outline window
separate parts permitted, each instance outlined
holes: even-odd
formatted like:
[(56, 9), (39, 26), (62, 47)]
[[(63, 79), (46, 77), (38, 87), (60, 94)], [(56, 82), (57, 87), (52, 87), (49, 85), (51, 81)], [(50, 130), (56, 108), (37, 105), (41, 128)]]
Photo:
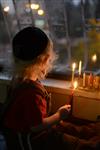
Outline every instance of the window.
[(54, 50), (58, 53), (59, 57), (51, 73), (51, 76), (55, 74), (58, 76), (69, 75), (70, 77), (72, 64), (74, 61), (77, 65), (76, 72), (76, 76), (78, 72), (78, 64), (81, 59), (82, 63), (82, 71), (89, 72), (91, 71), (96, 74), (100, 74), (100, 69), (99, 65), (100, 57), (100, 1), (98, 0), (42, 0), (1, 0), (0, 5), (0, 31), (1, 29), (0, 36), (0, 66), (4, 66), (4, 73), (8, 73), (12, 70), (13, 64), (11, 50), (11, 41), (16, 32), (28, 25), (34, 25), (42, 29), (52, 38), (54, 45)]

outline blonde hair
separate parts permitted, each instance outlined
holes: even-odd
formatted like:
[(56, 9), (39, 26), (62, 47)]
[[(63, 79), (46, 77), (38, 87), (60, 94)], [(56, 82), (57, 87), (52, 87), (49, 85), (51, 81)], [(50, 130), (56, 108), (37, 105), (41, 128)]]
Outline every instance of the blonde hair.
[[(14, 77), (18, 77), (16, 78), (21, 77), (23, 79), (27, 79), (31, 78), (33, 74), (37, 76), (37, 79), (41, 79), (45, 78), (45, 77), (50, 70), (51, 72), (53, 64), (57, 57), (55, 52), (53, 50), (53, 44), (51, 40), (50, 39), (46, 48), (43, 53), (35, 58), (34, 60), (30, 61), (23, 61), (19, 59), (14, 57), (14, 71), (13, 73)], [(41, 65), (44, 65), (43, 59), (44, 57), (48, 57), (49, 61), (49, 63), (45, 65), (45, 71), (43, 72), (41, 72)]]

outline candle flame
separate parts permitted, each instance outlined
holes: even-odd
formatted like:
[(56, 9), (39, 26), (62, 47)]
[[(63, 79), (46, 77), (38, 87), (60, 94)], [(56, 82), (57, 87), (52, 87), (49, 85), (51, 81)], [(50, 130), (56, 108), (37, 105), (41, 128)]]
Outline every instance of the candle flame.
[(78, 82), (76, 81), (75, 80), (73, 84), (74, 88), (75, 90), (78, 86)]

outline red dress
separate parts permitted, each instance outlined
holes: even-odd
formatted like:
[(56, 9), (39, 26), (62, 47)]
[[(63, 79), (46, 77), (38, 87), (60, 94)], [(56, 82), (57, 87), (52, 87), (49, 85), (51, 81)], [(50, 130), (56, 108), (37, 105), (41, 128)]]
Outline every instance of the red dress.
[[(4, 121), (4, 126), (10, 129), (11, 129), (16, 132), (26, 132), (30, 131), (31, 127), (35, 126), (42, 123), (43, 118), (47, 116), (47, 111), (46, 113), (47, 107), (47, 103), (44, 95), (44, 97), (37, 91), (44, 88), (41, 84), (42, 83), (35, 82), (30, 80), (26, 80), (26, 81), (19, 83), (17, 83), (17, 86), (12, 91), (9, 98), (11, 99), (11, 104), (9, 105), (5, 114)], [(39, 90), (36, 90), (36, 88), (39, 89)]]

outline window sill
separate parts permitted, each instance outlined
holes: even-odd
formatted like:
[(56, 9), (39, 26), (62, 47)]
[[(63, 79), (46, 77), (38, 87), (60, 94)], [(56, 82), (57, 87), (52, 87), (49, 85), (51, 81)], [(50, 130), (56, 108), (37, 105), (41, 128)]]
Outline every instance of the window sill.
[[(47, 91), (54, 92), (64, 94), (69, 93), (70, 85), (70, 81), (65, 80), (61, 80), (49, 78), (46, 79), (41, 81), (41, 83), (49, 90)], [(11, 77), (10, 77), (6, 75), (1, 74), (0, 77), (0, 84), (9, 84), (11, 80)]]
[(42, 81), (41, 81), (43, 85), (47, 88), (48, 91), (57, 93), (62, 94), (69, 94), (71, 83), (70, 85), (70, 81), (54, 79), (46, 78), (48, 79), (46, 79)]
[[(49, 92), (63, 94), (67, 95), (71, 94), (71, 87), (70, 89), (71, 85), (71, 82), (66, 80), (61, 80), (49, 78), (46, 79), (41, 81), (42, 84), (46, 87)], [(74, 92), (74, 96), (76, 96), (81, 97), (94, 99), (94, 98), (100, 101), (100, 90), (96, 91), (97, 90), (92, 91), (94, 90), (86, 90), (88, 91), (84, 90), (76, 89)], [(12, 78), (7, 76), (1, 75), (0, 76), (0, 84), (6, 85), (10, 83), (11, 79)]]

